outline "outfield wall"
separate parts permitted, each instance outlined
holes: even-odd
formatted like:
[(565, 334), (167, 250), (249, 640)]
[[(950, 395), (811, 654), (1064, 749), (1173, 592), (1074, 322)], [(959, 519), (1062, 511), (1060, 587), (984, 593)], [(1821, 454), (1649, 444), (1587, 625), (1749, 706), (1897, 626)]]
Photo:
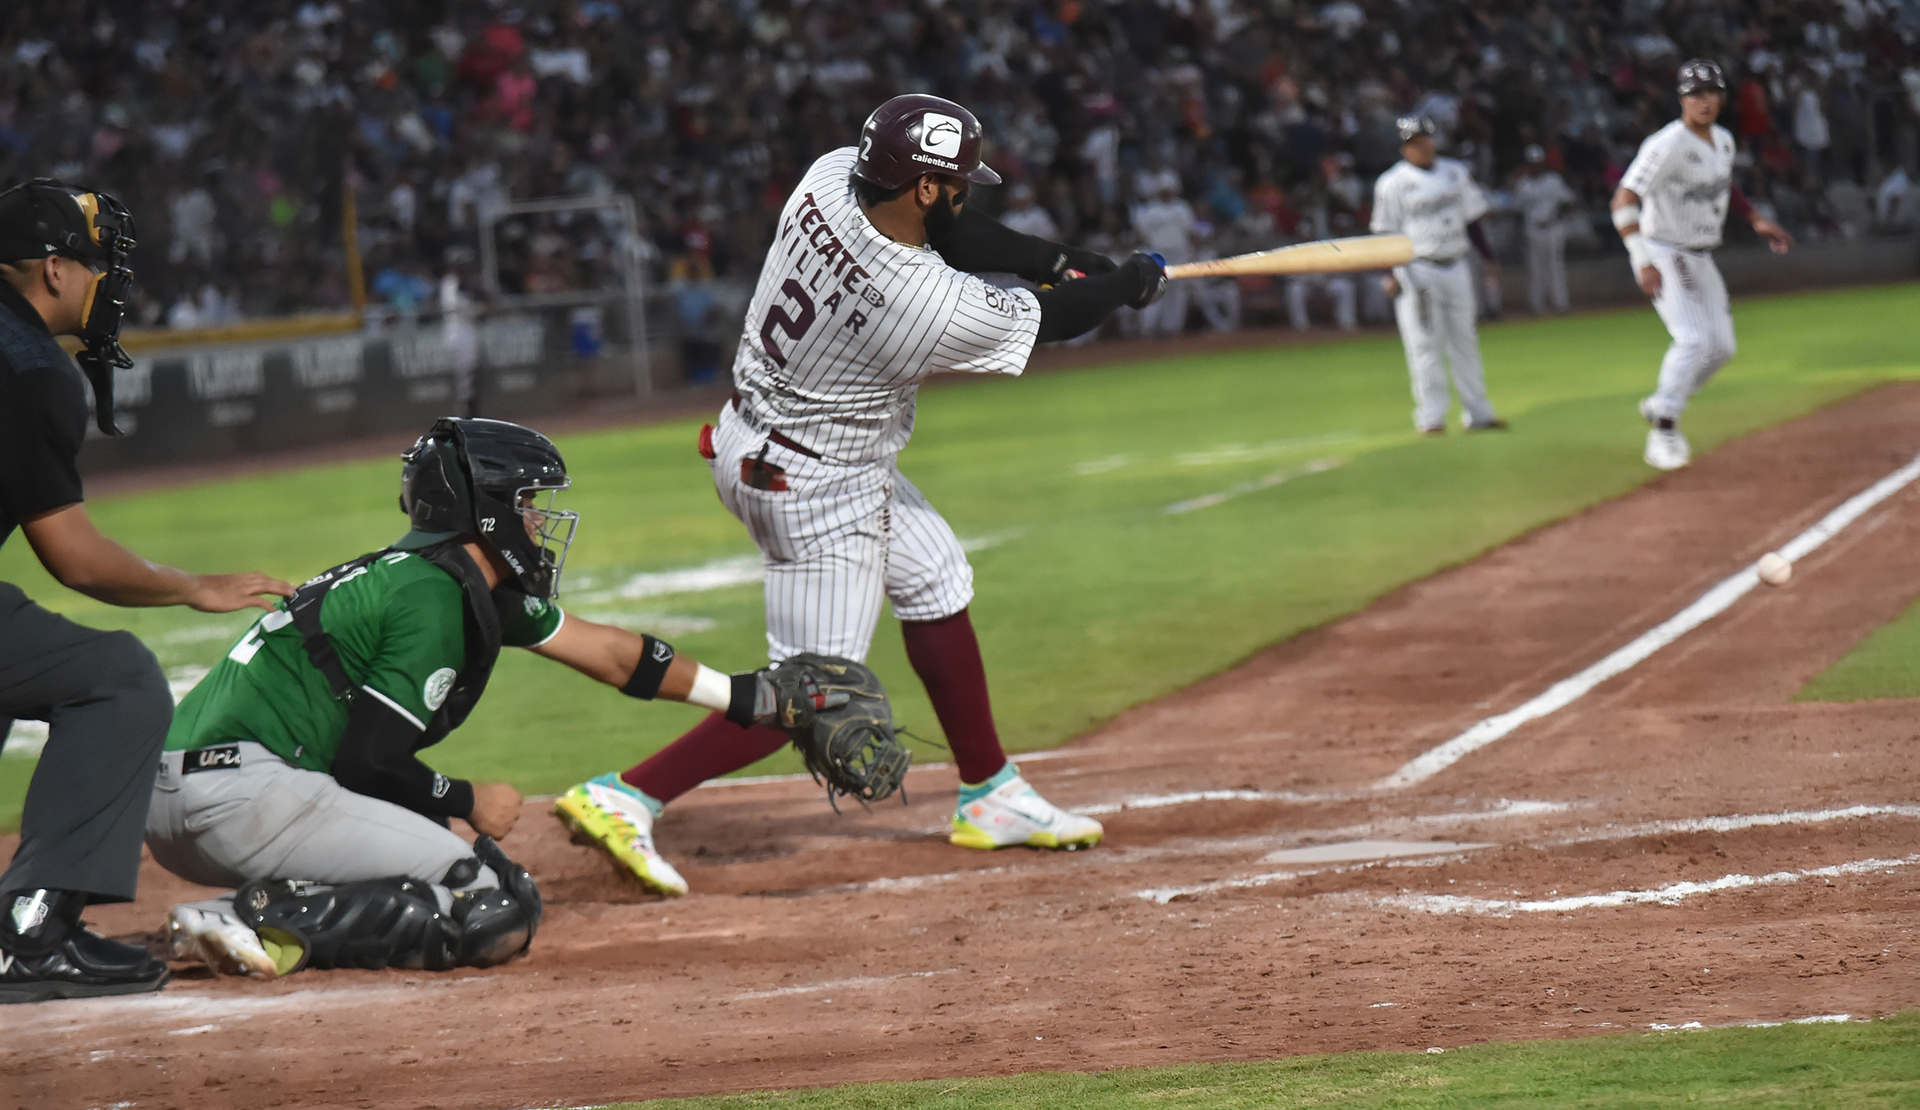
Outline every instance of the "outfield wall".
[[(1889, 283), (1920, 277), (1920, 236), (1909, 235), (1848, 240), (1831, 240), (1797, 245), (1785, 255), (1777, 255), (1749, 238), (1714, 253), (1733, 296), (1767, 294), (1838, 285)], [(1568, 262), (1569, 300), (1575, 309), (1609, 307), (1646, 302), (1634, 281), (1624, 254)], [(1507, 311), (1524, 311), (1528, 300), (1524, 262), (1508, 262), (1501, 267), (1502, 296)]]
[[(116, 409), (124, 437), (112, 440), (93, 432), (80, 458), (85, 472), (253, 455), (425, 428), (435, 418), (455, 411), (461, 344), (437, 318), (332, 334), (316, 334), (294, 322), (280, 334), (248, 328), (229, 341), (178, 345), (138, 344), (134, 367), (116, 372)], [(635, 394), (637, 385), (623, 302), (609, 298), (588, 334), (581, 334), (573, 307), (500, 310), (475, 323), (471, 353), (480, 414), (519, 420), (577, 407), (588, 398)], [(1920, 276), (1920, 236), (1808, 243), (1781, 257), (1754, 243), (1724, 249), (1715, 255), (1734, 295), (1751, 295), (1846, 284), (1895, 282)], [(674, 292), (656, 289), (646, 304), (651, 386), (664, 390), (681, 385), (690, 335)], [(1576, 309), (1645, 303), (1622, 256), (1569, 262), (1569, 292)], [(723, 375), (750, 289), (743, 282), (712, 283), (699, 338)], [(1509, 263), (1501, 272), (1506, 309), (1525, 312), (1525, 267)]]

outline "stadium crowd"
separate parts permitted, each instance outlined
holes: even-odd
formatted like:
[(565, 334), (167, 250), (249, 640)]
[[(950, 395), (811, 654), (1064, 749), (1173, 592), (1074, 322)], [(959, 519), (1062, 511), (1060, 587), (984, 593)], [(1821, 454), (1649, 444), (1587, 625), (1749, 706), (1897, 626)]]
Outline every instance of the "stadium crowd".
[(1722, 121), (1738, 137), (1744, 190), (1802, 240), (1915, 226), (1920, 123), (1920, 5), (1913, 0), (1331, 0), (506, 0), (458, 5), (447, 0), (142, 0), (138, 3), (14, 1), (0, 21), (0, 185), (43, 174), (98, 184), (126, 199), (140, 220), (141, 323), (182, 326), (341, 307), (353, 296), (341, 209), (350, 196), (370, 295), (405, 309), (428, 299), (446, 272), (477, 286), (478, 225), (512, 199), (626, 193), (640, 205), (641, 235), (625, 239), (590, 219), (513, 225), (501, 242), (504, 291), (557, 291), (596, 284), (625, 256), (662, 281), (753, 276), (780, 203), (814, 154), (852, 140), (869, 109), (896, 92), (931, 91), (968, 104), (987, 126), (989, 160), (1009, 181), (981, 198), (1041, 231), (1117, 252), (1152, 236), (1135, 205), (1180, 198), (1192, 209), (1196, 249), (1234, 250), (1364, 231), (1372, 179), (1396, 159), (1395, 116), (1427, 113), (1487, 188), (1504, 191), (1535, 144), (1580, 198), (1569, 225), (1572, 249), (1617, 250), (1604, 202), (1642, 138), (1674, 115), (1674, 67), (1695, 54), (1721, 61), (1733, 88)]

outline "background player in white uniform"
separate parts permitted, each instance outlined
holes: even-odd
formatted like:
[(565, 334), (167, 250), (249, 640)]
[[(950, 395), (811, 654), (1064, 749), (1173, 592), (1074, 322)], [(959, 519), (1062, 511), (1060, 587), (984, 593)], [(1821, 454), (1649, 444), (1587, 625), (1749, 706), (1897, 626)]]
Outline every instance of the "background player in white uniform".
[[(1170, 167), (1140, 175), (1140, 192), (1146, 198), (1131, 208), (1130, 220), (1145, 249), (1158, 255), (1169, 265), (1193, 261), (1195, 256), (1193, 241), (1198, 221), (1192, 206), (1180, 196), (1181, 181), (1178, 173)], [(1189, 306), (1189, 283), (1176, 283), (1151, 307), (1140, 313), (1141, 334), (1151, 336), (1176, 336), (1183, 330)]]
[(1754, 210), (1731, 179), (1736, 144), (1728, 131), (1714, 124), (1726, 98), (1726, 82), (1717, 64), (1697, 58), (1684, 64), (1677, 74), (1682, 116), (1644, 140), (1611, 201), (1614, 223), (1622, 235), (1636, 279), (1670, 332), (1673, 341), (1662, 363), (1656, 391), (1640, 403), (1640, 413), (1651, 425), (1643, 457), (1649, 465), (1669, 471), (1690, 462), (1690, 447), (1676, 425), (1690, 398), (1737, 351), (1727, 290), (1709, 252), (1720, 244), (1727, 211), (1746, 219), (1776, 253), (1784, 253), (1793, 241), (1786, 231)]
[(1414, 243), (1415, 259), (1395, 269), (1381, 284), (1395, 300), (1395, 313), (1407, 357), (1415, 401), (1414, 424), (1425, 435), (1443, 435), (1449, 401), (1447, 381), (1449, 367), (1463, 411), (1461, 424), (1466, 431), (1506, 429), (1487, 398), (1477, 340), (1473, 273), (1464, 258), (1470, 246), (1480, 252), (1491, 273), (1495, 268), (1493, 253), (1478, 222), (1489, 207), (1463, 162), (1437, 156), (1433, 121), (1420, 115), (1399, 119), (1402, 160), (1382, 174), (1376, 183), (1371, 228), (1374, 233), (1405, 233)]
[(1544, 314), (1550, 306), (1555, 313), (1566, 313), (1569, 308), (1565, 259), (1565, 214), (1578, 198), (1557, 172), (1547, 166), (1545, 150), (1537, 144), (1529, 144), (1524, 153), (1525, 165), (1523, 174), (1514, 187), (1514, 197), (1522, 218), (1525, 238), (1529, 309), (1536, 316)]
[[(918, 385), (937, 371), (1020, 374), (1034, 343), (1082, 335), (1121, 305), (1145, 307), (1167, 284), (1161, 264), (1140, 253), (1121, 263), (1017, 233), (965, 204), (969, 184), (1000, 180), (980, 159), (981, 130), (973, 114), (948, 100), (917, 94), (891, 99), (868, 117), (857, 148), (835, 150), (816, 160), (788, 199), (749, 311), (734, 368), (736, 394), (702, 442), (722, 502), (741, 520), (764, 554), (768, 654), (777, 662), (803, 651), (865, 660), (884, 599), (902, 622), (907, 655), (928, 690), (963, 784), (950, 840), (964, 847), (1083, 847), (1099, 842), (1099, 822), (1061, 811), (1034, 793), (1002, 751), (994, 728), (981, 656), (968, 614), (973, 572), (951, 528), (895, 465), (912, 433)], [(702, 781), (750, 765), (789, 742), (784, 731), (742, 727), (717, 714), (624, 775), (604, 775), (569, 791), (555, 806), (560, 816), (660, 892), (684, 893), (686, 883), (654, 849), (650, 826), (663, 805)], [(1012, 272), (1049, 288), (1002, 290), (970, 274)]]

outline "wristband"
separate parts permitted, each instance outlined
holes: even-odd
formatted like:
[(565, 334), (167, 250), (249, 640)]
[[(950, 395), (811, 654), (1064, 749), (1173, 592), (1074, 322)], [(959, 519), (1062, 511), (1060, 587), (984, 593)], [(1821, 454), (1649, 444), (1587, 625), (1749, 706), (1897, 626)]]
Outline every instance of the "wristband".
[(1643, 234), (1637, 231), (1624, 237), (1623, 241), (1629, 256), (1630, 263), (1636, 278), (1641, 270), (1654, 264), (1646, 246), (1647, 240)]
[(730, 679), (707, 671), (729, 684), (729, 704), (723, 707), (726, 719), (743, 728), (752, 727), (755, 723), (760, 676), (759, 672), (748, 672), (732, 675)]
[(1641, 210), (1639, 204), (1629, 204), (1613, 210), (1611, 216), (1614, 226), (1624, 234), (1627, 227), (1639, 225), (1641, 218)]
[(629, 696), (644, 700), (650, 700), (656, 697), (666, 674), (675, 656), (674, 650), (671, 645), (650, 635), (642, 635), (643, 647), (640, 659), (628, 680), (621, 688), (621, 692)]

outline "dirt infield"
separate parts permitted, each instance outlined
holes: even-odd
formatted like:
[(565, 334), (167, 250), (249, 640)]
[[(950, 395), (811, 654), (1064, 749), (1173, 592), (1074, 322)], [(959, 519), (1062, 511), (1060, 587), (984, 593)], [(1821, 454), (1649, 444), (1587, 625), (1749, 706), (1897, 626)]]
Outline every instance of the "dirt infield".
[[(1354, 1049), (1400, 1049), (1684, 1025), (1875, 1015), (1920, 1005), (1920, 788), (1914, 703), (1792, 704), (1794, 690), (1920, 593), (1920, 488), (1905, 488), (1801, 562), (1787, 587), (1765, 588), (1583, 698), (1409, 788), (1375, 786), (1402, 764), (1611, 653), (1920, 452), (1920, 385), (1895, 385), (1724, 447), (1683, 471), (1383, 599), (1361, 614), (1276, 647), (1233, 671), (1129, 714), (1025, 767), (1050, 798), (1101, 813), (1110, 839), (1090, 853), (968, 853), (943, 843), (954, 775), (942, 766), (914, 771), (909, 804), (835, 817), (808, 782), (705, 787), (673, 807), (658, 833), (696, 893), (670, 903), (641, 895), (532, 805), (507, 847), (540, 877), (550, 909), (531, 956), (499, 969), (462, 973), (307, 972), (273, 984), (211, 979), (184, 966), (161, 996), (5, 1008), (0, 1082), (9, 1106), (547, 1106), (826, 1083), (1236, 1060)], [(119, 936), (152, 930), (192, 889), (149, 867), (137, 905), (96, 909), (93, 921)]]

